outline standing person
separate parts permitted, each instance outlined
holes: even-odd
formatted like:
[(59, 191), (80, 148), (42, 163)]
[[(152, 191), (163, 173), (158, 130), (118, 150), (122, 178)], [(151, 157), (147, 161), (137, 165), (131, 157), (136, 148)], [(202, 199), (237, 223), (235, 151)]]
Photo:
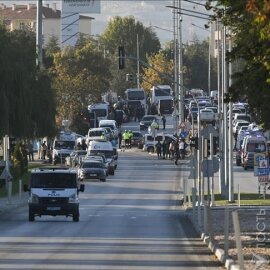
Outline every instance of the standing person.
[(33, 146), (32, 141), (29, 141), (27, 145), (27, 149), (29, 161), (34, 161), (34, 157)]
[(131, 150), (132, 140), (133, 136), (133, 132), (130, 130), (128, 131), (129, 139), (128, 137), (129, 141), (129, 147)]
[(164, 114), (162, 116), (163, 130), (165, 130), (166, 126), (166, 118)]
[(175, 165), (179, 164), (178, 163), (178, 160), (180, 156), (179, 144), (179, 140), (177, 140), (175, 146)]
[(171, 141), (169, 145), (169, 151), (170, 159), (173, 160), (174, 158), (175, 146), (175, 142), (173, 141)]
[(159, 139), (156, 145), (156, 150), (158, 159), (161, 159), (161, 152), (162, 146), (160, 141)]
[(45, 140), (42, 144), (42, 159), (45, 160), (46, 159), (46, 155), (47, 149), (46, 141)]
[(184, 159), (185, 155), (185, 141), (182, 139), (179, 144), (180, 158), (183, 159)]
[(85, 139), (82, 140), (81, 149), (83, 150), (87, 150), (87, 145), (85, 141)]
[(127, 149), (129, 141), (129, 134), (127, 130), (125, 130), (125, 132), (123, 134), (124, 141), (125, 149)]
[(123, 136), (121, 130), (119, 130), (118, 137), (118, 146), (120, 150), (121, 148), (121, 147)]
[(165, 139), (162, 144), (162, 149), (163, 159), (167, 158), (167, 144)]

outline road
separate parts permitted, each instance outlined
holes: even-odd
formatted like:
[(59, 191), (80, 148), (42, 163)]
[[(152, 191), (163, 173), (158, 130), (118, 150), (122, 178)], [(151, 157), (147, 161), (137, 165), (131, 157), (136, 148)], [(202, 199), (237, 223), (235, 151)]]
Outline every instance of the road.
[(0, 269), (101, 269), (105, 270), (122, 269), (128, 270), (191, 269), (223, 269), (196, 233), (179, 205), (179, 201), (182, 191), (182, 180), (187, 172), (181, 170), (181, 165), (177, 166), (169, 160), (157, 160), (156, 156), (128, 150), (119, 154), (119, 167), (114, 176), (110, 176), (105, 183), (101, 182), (86, 182), (86, 192), (81, 193), (80, 222), (72, 222), (72, 218), (43, 216), (42, 218), (37, 217), (35, 222), (28, 222), (28, 213), (26, 205), (12, 210), (1, 215), (0, 220)]

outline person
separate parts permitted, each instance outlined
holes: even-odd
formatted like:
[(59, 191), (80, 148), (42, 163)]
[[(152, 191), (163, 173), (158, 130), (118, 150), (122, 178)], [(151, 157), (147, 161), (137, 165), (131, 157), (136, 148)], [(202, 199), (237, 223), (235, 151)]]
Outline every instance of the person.
[(100, 137), (103, 141), (105, 138), (104, 132), (103, 131)]
[(78, 142), (76, 148), (76, 150), (82, 150), (82, 147), (80, 142)]
[(179, 164), (178, 163), (178, 160), (180, 156), (179, 144), (179, 140), (177, 140), (175, 146), (175, 165)]
[(238, 132), (236, 129), (236, 132), (234, 134), (234, 138), (235, 142), (234, 146), (234, 150), (236, 150), (237, 146), (237, 144)]
[(182, 139), (179, 144), (180, 158), (183, 159), (184, 159), (185, 155), (185, 141)]
[(29, 141), (27, 145), (27, 149), (29, 160), (30, 162), (31, 160), (34, 161), (34, 157), (33, 146), (32, 141)]
[(164, 129), (165, 131), (166, 125), (166, 119), (165, 115), (162, 115), (163, 131)]
[(162, 147), (163, 159), (167, 158), (167, 144), (165, 139), (162, 144)]
[(46, 141), (45, 140), (42, 144), (42, 159), (45, 160), (46, 159), (46, 155), (47, 149)]
[(169, 145), (169, 150), (170, 158), (172, 161), (174, 157), (175, 147), (175, 142), (173, 141), (171, 141)]
[(156, 145), (156, 150), (158, 159), (161, 159), (161, 152), (162, 146), (160, 141), (159, 139)]
[(121, 148), (121, 147), (123, 136), (121, 130), (119, 130), (118, 137), (118, 146), (120, 150)]
[(85, 141), (85, 139), (82, 140), (81, 149), (83, 150), (87, 150), (87, 145)]
[(127, 149), (129, 141), (129, 134), (127, 130), (125, 130), (125, 132), (123, 134), (124, 141), (125, 149)]
[(130, 130), (128, 131), (129, 139), (128, 137), (129, 143), (128, 141), (129, 145), (130, 150), (131, 149), (133, 134), (134, 133)]

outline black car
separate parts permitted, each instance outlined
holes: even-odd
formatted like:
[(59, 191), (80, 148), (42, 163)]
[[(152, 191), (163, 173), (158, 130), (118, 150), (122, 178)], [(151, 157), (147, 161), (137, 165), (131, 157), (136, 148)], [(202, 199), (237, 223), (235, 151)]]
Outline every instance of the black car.
[[(153, 120), (155, 120), (159, 127), (159, 120), (157, 116), (153, 115), (147, 115), (143, 116), (143, 117), (140, 122), (140, 130), (144, 130), (148, 129), (148, 127), (152, 124)], [(157, 129), (159, 129), (158, 127)]]
[(87, 179), (98, 179), (103, 182), (107, 181), (106, 180), (106, 176), (107, 172), (105, 165), (100, 161), (92, 160), (84, 160), (81, 164), (78, 170), (78, 177), (81, 181)]
[(141, 132), (137, 131), (133, 131), (132, 133), (133, 133), (132, 141), (131, 142), (132, 146), (138, 147), (140, 149), (144, 148), (143, 147), (143, 134)]

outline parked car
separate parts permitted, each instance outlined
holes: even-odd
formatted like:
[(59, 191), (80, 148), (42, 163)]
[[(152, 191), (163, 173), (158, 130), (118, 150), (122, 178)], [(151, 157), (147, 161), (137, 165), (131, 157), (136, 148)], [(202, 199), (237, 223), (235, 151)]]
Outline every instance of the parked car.
[[(148, 129), (148, 128), (152, 123), (154, 119), (158, 125), (159, 126), (159, 120), (157, 116), (153, 115), (147, 115), (143, 116), (143, 117), (140, 122), (140, 130), (144, 130)], [(159, 128), (158, 126), (158, 130)]]
[(98, 179), (103, 182), (107, 181), (106, 180), (106, 170), (105, 165), (101, 162), (97, 160), (91, 160), (85, 159), (81, 164), (78, 170), (78, 178), (82, 181), (88, 179)]

